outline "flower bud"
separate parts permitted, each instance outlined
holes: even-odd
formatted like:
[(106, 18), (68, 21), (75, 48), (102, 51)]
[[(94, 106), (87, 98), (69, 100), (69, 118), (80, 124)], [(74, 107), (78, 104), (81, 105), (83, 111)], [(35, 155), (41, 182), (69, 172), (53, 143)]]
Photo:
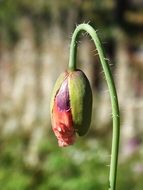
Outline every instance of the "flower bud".
[(51, 104), (51, 113), (52, 127), (55, 134), (58, 140), (59, 146), (67, 146), (73, 144), (75, 140), (76, 134), (77, 132), (79, 136), (82, 136), (86, 134), (89, 128), (91, 120), (92, 104), (92, 93), (90, 85), (88, 80), (84, 73), (80, 70), (75, 70), (77, 71), (70, 71), (62, 73), (57, 80), (54, 89)]

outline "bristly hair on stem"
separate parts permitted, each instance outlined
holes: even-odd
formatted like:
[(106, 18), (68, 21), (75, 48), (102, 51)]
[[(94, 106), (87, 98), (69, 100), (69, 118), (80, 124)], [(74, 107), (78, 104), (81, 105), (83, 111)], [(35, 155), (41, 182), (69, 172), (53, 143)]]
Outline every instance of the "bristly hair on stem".
[(79, 35), (84, 31), (90, 35), (96, 47), (100, 61), (101, 64), (104, 72), (105, 78), (107, 82), (108, 87), (111, 101), (112, 109), (113, 130), (112, 141), (110, 169), (109, 178), (109, 190), (115, 190), (116, 188), (116, 179), (117, 173), (118, 155), (119, 146), (120, 126), (120, 115), (119, 111), (118, 100), (115, 86), (111, 71), (108, 63), (108, 59), (106, 58), (102, 44), (97, 34), (97, 30), (96, 30), (91, 26), (89, 24), (85, 24), (85, 23), (77, 26), (72, 36), (72, 38), (70, 48), (69, 66), (69, 70), (73, 71), (76, 70), (77, 65), (76, 67), (77, 48), (77, 43)]

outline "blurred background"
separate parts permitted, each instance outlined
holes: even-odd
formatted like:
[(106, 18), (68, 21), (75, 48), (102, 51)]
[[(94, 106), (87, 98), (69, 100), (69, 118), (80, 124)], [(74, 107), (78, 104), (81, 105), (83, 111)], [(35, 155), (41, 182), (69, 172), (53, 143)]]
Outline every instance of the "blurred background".
[(66, 148), (59, 148), (57, 145), (57, 140), (52, 132), (49, 112), (51, 92), (55, 82), (60, 73), (67, 69), (71, 36), (77, 24), (84, 22), (89, 23), (95, 28), (102, 41), (115, 81), (119, 98), (120, 109), (121, 113), (121, 135), (117, 185), (117, 190), (143, 190), (143, 184), (142, 180), (143, 172), (143, 66), (143, 0), (135, 0), (58, 0), (0, 0), (0, 189), (5, 190), (100, 190), (107, 189), (111, 151), (112, 127), (112, 123), (110, 99), (104, 75), (101, 68), (96, 50), (90, 37), (83, 33), (78, 46), (78, 66), (85, 72), (89, 79), (93, 90), (94, 102), (91, 128), (89, 132), (85, 137), (77, 139), (77, 143), (73, 146)]

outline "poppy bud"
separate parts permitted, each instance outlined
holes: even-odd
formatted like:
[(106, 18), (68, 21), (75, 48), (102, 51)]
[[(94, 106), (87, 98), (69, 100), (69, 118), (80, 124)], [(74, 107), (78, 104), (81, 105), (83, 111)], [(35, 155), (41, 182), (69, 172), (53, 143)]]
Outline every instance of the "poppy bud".
[(75, 140), (76, 133), (80, 134), (79, 135), (79, 136), (83, 136), (88, 131), (90, 124), (91, 120), (92, 104), (92, 93), (90, 85), (88, 80), (84, 73), (80, 70), (75, 70), (77, 71), (70, 71), (62, 73), (57, 80), (54, 89), (51, 104), (51, 113), (52, 127), (55, 134), (58, 140), (59, 146), (67, 146), (73, 144)]

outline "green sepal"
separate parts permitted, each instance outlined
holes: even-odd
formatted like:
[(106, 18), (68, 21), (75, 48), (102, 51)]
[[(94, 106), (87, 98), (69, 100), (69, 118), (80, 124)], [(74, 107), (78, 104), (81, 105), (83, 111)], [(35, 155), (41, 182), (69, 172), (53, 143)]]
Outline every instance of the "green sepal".
[(73, 126), (78, 134), (81, 136), (85, 135), (87, 132), (90, 126), (92, 110), (92, 93), (91, 89), (90, 84), (85, 74), (80, 70), (75, 70), (77, 71), (70, 71), (69, 74), (68, 79), (69, 89), (70, 101), (71, 113), (72, 111)]
[(54, 102), (56, 95), (57, 94), (59, 90), (61, 85), (62, 85), (63, 81), (65, 80), (68, 75), (69, 74), (65, 71), (66, 72), (61, 73), (57, 80), (56, 81), (52, 94), (51, 102), (50, 107), (51, 115), (52, 113)]

